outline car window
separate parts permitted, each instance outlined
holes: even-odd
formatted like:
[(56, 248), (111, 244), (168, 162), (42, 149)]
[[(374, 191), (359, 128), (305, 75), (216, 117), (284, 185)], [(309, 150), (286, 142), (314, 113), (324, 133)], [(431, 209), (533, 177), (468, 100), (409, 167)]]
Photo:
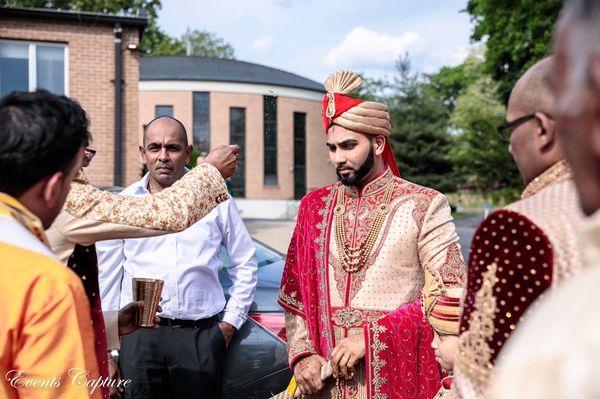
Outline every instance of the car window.
[[(255, 241), (256, 253), (258, 268), (263, 267), (268, 265), (274, 263), (284, 260), (284, 257), (275, 251), (271, 249), (266, 247), (259, 243)], [(230, 265), (229, 257), (226, 249), (223, 245), (221, 248), (220, 255), (221, 260), (225, 268), (229, 267)]]
[[(278, 289), (282, 276), (285, 257), (273, 250), (255, 241), (257, 262), (258, 266), (258, 279), (257, 288), (263, 288)], [(224, 267), (219, 274), (219, 278), (221, 283), (224, 288), (228, 288), (233, 284), (227, 273), (226, 268), (230, 266), (229, 258), (226, 250), (223, 246), (220, 253), (220, 257), (223, 263)]]

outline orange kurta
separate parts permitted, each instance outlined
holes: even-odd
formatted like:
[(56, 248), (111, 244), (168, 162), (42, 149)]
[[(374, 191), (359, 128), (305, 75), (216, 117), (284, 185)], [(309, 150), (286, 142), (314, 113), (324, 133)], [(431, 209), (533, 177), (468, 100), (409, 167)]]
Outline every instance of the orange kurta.
[[(79, 278), (70, 270), (58, 262), (44, 244), (45, 239), (39, 219), (13, 198), (0, 192), (0, 375), (2, 379), (0, 386), (0, 398), (34, 398), (38, 399), (53, 398), (102, 398), (99, 388), (90, 393), (85, 382), (98, 378), (98, 368), (94, 350), (93, 333), (88, 301)], [(78, 374), (80, 369), (87, 375)]]

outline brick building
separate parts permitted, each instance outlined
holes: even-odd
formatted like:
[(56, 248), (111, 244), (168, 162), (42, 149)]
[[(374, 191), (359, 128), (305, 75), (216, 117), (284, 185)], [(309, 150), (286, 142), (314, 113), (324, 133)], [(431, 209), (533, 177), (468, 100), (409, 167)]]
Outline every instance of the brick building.
[[(0, 7), (0, 97), (14, 90), (26, 91), (41, 88), (76, 99), (88, 113), (94, 140), (91, 147), (97, 150), (97, 155), (86, 173), (94, 184), (127, 186), (141, 177), (142, 166), (137, 148), (140, 142), (144, 124), (160, 114), (172, 115), (182, 121), (188, 132), (190, 140), (200, 152), (221, 144), (238, 143), (243, 149), (239, 171), (229, 184), (235, 197), (253, 200), (298, 200), (308, 191), (334, 181), (335, 173), (328, 160), (321, 124), (321, 102), (324, 92), (321, 84), (285, 71), (240, 61), (192, 57), (140, 57), (138, 45), (147, 22), (146, 18), (116, 16), (107, 14), (39, 9)], [(121, 91), (115, 84), (121, 81)]]
[[(28, 91), (43, 88), (76, 99), (88, 113), (94, 140), (91, 146), (98, 152), (87, 173), (93, 183), (104, 185), (126, 185), (138, 179), (142, 168), (137, 151), (140, 124), (138, 106), (139, 54), (136, 50), (147, 20), (140, 17), (124, 17), (95, 13), (61, 11), (44, 9), (0, 8), (0, 97), (14, 90)], [(122, 95), (118, 98), (115, 85), (121, 73)], [(115, 163), (115, 154), (121, 152), (120, 162)], [(114, 140), (120, 134), (123, 140)]]
[(140, 90), (140, 135), (145, 123), (160, 115), (168, 115), (179, 119), (186, 127), (189, 139), (200, 152), (221, 144), (237, 143), (243, 148), (239, 171), (229, 185), (233, 194), (237, 198), (268, 200), (288, 200), (301, 198), (306, 192), (335, 181), (335, 172), (329, 163), (321, 119), (321, 101), (325, 93), (321, 84), (294, 74), (260, 65), (240, 61), (198, 57), (145, 57), (141, 59)]

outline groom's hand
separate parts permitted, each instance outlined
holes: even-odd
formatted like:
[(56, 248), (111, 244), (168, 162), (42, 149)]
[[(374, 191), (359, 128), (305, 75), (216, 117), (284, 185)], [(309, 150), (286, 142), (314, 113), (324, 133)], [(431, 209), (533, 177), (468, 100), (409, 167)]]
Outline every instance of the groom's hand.
[(324, 384), (321, 378), (321, 367), (326, 361), (324, 358), (318, 355), (310, 355), (298, 361), (294, 367), (294, 376), (302, 394), (307, 395), (315, 394), (323, 388)]
[(334, 378), (338, 378), (341, 374), (344, 378), (348, 379), (353, 377), (353, 369), (357, 362), (365, 356), (366, 348), (363, 334), (358, 334), (353, 336), (342, 339), (331, 353), (331, 361)]

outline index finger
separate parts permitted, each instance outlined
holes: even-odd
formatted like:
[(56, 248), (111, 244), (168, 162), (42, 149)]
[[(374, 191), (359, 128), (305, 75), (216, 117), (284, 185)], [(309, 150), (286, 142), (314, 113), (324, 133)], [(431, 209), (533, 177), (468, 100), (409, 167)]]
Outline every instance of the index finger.
[(239, 145), (235, 144), (229, 146), (231, 150), (234, 154), (238, 154), (241, 150), (241, 147)]

